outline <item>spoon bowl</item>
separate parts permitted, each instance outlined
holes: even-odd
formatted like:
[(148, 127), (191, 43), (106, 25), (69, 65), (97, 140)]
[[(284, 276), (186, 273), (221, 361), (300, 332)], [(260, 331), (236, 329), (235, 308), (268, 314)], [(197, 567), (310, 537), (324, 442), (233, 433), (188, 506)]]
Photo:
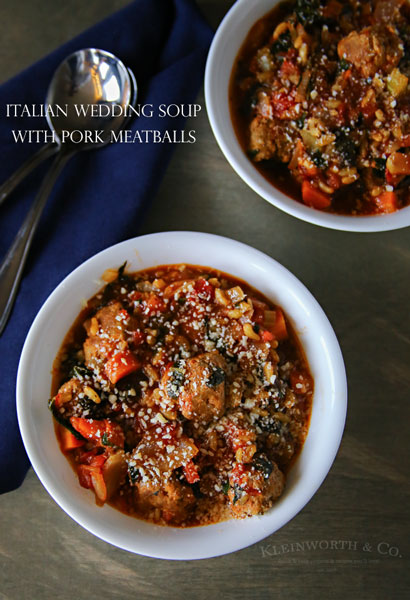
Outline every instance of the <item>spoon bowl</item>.
[(49, 87), (46, 99), (46, 116), (49, 126), (59, 143), (71, 145), (79, 149), (90, 149), (102, 146), (112, 141), (112, 132), (118, 132), (123, 126), (129, 115), (129, 106), (135, 103), (137, 90), (135, 79), (132, 74), (119, 59), (109, 52), (92, 48), (78, 50), (66, 58), (57, 69)]

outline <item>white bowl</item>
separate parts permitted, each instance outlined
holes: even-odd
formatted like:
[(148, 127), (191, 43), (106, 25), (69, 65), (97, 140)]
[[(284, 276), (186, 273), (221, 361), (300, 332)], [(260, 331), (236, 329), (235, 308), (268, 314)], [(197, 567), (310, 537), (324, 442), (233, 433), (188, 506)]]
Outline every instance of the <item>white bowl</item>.
[[(32, 325), (23, 348), (17, 378), (17, 407), (19, 424), (24, 444), (33, 467), (46, 489), (63, 510), (86, 529), (100, 538), (125, 550), (153, 557), (172, 559), (196, 559), (217, 556), (237, 550), (259, 541), (283, 526), (299, 512), (320, 486), (331, 466), (339, 446), (344, 426), (347, 400), (345, 368), (337, 339), (322, 309), (307, 289), (292, 274), (270, 257), (239, 242), (209, 234), (189, 232), (165, 232), (135, 238), (113, 246), (92, 257), (66, 277), (45, 302)], [(306, 353), (315, 384), (311, 422), (308, 435), (301, 454), (290, 472), (284, 494), (269, 512), (261, 517), (185, 529), (157, 526), (125, 515), (109, 506), (96, 507), (93, 493), (80, 487), (75, 473), (58, 447), (51, 414), (47, 407), (51, 386), (51, 367), (65, 335), (82, 308), (81, 300), (91, 298), (101, 287), (100, 277), (106, 269), (119, 267), (127, 259), (128, 270), (135, 271), (162, 264), (187, 263), (214, 267), (245, 280), (283, 308), (298, 334)]]
[(205, 75), (205, 96), (208, 115), (213, 132), (220, 147), (226, 158), (237, 173), (252, 189), (267, 201), (289, 214), (308, 222), (334, 229), (361, 232), (374, 232), (402, 228), (410, 225), (410, 205), (392, 214), (368, 216), (346, 216), (328, 213), (309, 207), (288, 197), (266, 180), (258, 171), (246, 155), (239, 143), (232, 124), (228, 99), (229, 84), (233, 65), (240, 49), (248, 33), (255, 22), (273, 9), (279, 0), (237, 0), (220, 25), (213, 40), (208, 56)]

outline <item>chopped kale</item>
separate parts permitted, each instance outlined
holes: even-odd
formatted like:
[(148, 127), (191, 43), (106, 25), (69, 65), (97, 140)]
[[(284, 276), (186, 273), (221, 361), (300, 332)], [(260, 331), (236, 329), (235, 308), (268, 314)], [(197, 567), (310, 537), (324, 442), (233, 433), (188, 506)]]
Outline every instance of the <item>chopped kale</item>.
[(124, 273), (127, 263), (127, 261), (126, 261), (119, 267), (118, 272), (118, 280), (121, 281), (122, 281), (124, 277), (126, 277)]
[(349, 62), (345, 59), (343, 58), (339, 60), (338, 65), (338, 73), (340, 73), (347, 70), (351, 66)]
[(225, 381), (225, 373), (223, 369), (217, 366), (212, 366), (212, 372), (209, 378), (206, 383), (207, 386), (211, 388), (215, 388)]
[(106, 432), (104, 432), (101, 438), (101, 442), (103, 446), (106, 446), (113, 447), (113, 443), (110, 441)]
[(230, 487), (229, 481), (225, 481), (222, 485), (222, 490), (225, 495), (227, 495), (229, 491)]
[(93, 374), (91, 370), (87, 368), (84, 364), (78, 364), (74, 365), (70, 373), (70, 377), (75, 377), (81, 380), (85, 378), (91, 378)]
[(323, 169), (327, 167), (328, 162), (325, 156), (318, 150), (315, 150), (311, 155), (312, 160), (313, 162), (318, 168)]
[(291, 36), (289, 31), (286, 31), (278, 37), (271, 47), (271, 54), (286, 53), (292, 46), (292, 41)]
[(191, 488), (196, 499), (199, 499), (204, 497), (204, 495), (201, 491), (200, 488), (200, 484), (199, 482), (195, 482), (195, 483), (189, 485)]
[(235, 483), (233, 487), (234, 491), (234, 493), (233, 504), (234, 504), (243, 496), (244, 492), (244, 491), (239, 485)]
[(304, 113), (295, 121), (297, 126), (299, 129), (303, 129), (304, 125), (307, 115), (307, 113)]
[(319, 0), (297, 0), (296, 3), (295, 11), (298, 21), (304, 26), (311, 26), (320, 22), (321, 16), (319, 12), (319, 8), (320, 4)]
[(179, 363), (178, 361), (172, 368), (170, 374), (170, 378), (167, 384), (167, 391), (168, 395), (172, 398), (178, 398), (181, 388), (184, 384), (185, 380), (185, 376), (181, 369), (178, 367)]
[(376, 176), (384, 179), (385, 177), (386, 163), (386, 159), (380, 158), (375, 158), (374, 161), (375, 166), (373, 167), (373, 171)]
[(354, 166), (356, 163), (358, 151), (358, 147), (349, 135), (349, 133), (341, 129), (336, 132), (336, 139), (335, 143), (337, 151), (346, 165), (350, 166)]
[(132, 483), (136, 483), (139, 478), (139, 469), (136, 467), (132, 465), (129, 465), (128, 468), (128, 472), (130, 479)]
[(255, 149), (248, 149), (247, 153), (249, 158), (252, 159), (254, 159), (257, 155), (259, 152), (259, 150)]
[(262, 456), (259, 456), (254, 459), (252, 463), (256, 470), (262, 471), (263, 474), (265, 479), (268, 479), (273, 470), (273, 466), (271, 462), (266, 458)]
[(63, 426), (73, 434), (77, 439), (82, 440), (84, 439), (82, 435), (75, 430), (67, 419), (64, 418), (55, 405), (55, 398), (51, 398), (48, 403), (48, 407), (52, 413), (54, 418), (59, 424)]

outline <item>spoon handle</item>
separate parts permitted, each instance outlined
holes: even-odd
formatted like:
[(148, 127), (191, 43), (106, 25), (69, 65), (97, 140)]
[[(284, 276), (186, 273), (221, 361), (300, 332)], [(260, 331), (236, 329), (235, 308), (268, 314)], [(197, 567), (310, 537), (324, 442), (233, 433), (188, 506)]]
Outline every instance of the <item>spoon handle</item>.
[(62, 152), (58, 154), (45, 177), (38, 193), (26, 217), (17, 234), (0, 267), (0, 335), (2, 334), (14, 304), (25, 263), (37, 225), (49, 195), (63, 167), (72, 154)]
[(42, 147), (15, 171), (0, 187), (0, 206), (8, 196), (23, 179), (27, 176), (40, 164), (49, 157), (56, 153), (60, 149), (59, 145), (52, 143), (48, 143)]

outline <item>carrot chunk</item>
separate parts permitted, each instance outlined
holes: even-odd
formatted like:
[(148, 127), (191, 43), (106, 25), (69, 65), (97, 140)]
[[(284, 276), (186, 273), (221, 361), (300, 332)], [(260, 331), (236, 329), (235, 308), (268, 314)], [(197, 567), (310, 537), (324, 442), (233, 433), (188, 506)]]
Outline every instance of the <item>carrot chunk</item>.
[(114, 446), (123, 448), (124, 444), (124, 434), (119, 424), (114, 423), (108, 419), (97, 420), (78, 417), (71, 417), (70, 422), (74, 429), (80, 433), (85, 439), (92, 440), (100, 446)]
[(183, 472), (186, 479), (189, 484), (197, 483), (200, 479), (197, 468), (193, 461), (189, 460), (183, 467)]
[(275, 309), (276, 314), (276, 318), (275, 323), (271, 331), (276, 339), (276, 340), (280, 341), (286, 339), (288, 335), (286, 323), (284, 315), (280, 307)]
[(69, 451), (82, 446), (85, 444), (85, 440), (81, 440), (75, 437), (69, 430), (62, 426), (60, 428), (60, 436), (61, 446), (63, 451)]
[(376, 204), (380, 212), (385, 213), (392, 213), (398, 210), (399, 207), (396, 193), (392, 192), (386, 191), (376, 198)]
[(331, 197), (317, 189), (316, 187), (307, 180), (305, 180), (302, 185), (302, 194), (303, 202), (308, 206), (318, 209), (324, 209), (330, 207), (331, 203)]
[(112, 356), (105, 365), (104, 370), (109, 379), (112, 384), (116, 384), (120, 379), (140, 369), (141, 365), (140, 361), (136, 358), (132, 352), (127, 349)]

